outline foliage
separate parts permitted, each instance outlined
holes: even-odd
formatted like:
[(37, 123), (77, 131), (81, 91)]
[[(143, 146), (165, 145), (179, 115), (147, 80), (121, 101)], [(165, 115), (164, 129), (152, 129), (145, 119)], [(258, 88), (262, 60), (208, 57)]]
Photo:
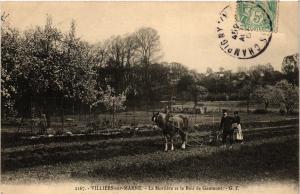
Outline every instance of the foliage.
[(106, 90), (104, 91), (102, 100), (101, 101), (102, 105), (103, 104), (107, 111), (108, 111), (112, 114), (111, 127), (114, 127), (116, 123), (115, 117), (115, 113), (121, 111), (125, 110), (126, 106), (125, 108), (126, 95), (125, 97), (124, 93), (120, 94), (116, 94), (114, 89), (112, 88), (108, 85)]
[[(13, 106), (9, 109), (15, 109), (19, 112), (20, 116), (30, 116), (32, 108), (36, 107), (39, 113), (46, 112), (48, 119), (51, 115), (54, 98), (69, 99), (73, 99), (84, 104), (92, 105), (97, 99), (101, 93), (101, 89), (96, 87), (95, 73), (92, 68), (95, 64), (92, 58), (91, 45), (83, 41), (76, 37), (76, 32), (75, 23), (73, 20), (69, 33), (63, 34), (60, 30), (53, 26), (51, 17), (47, 17), (46, 23), (44, 27), (39, 26), (27, 30), (22, 33), (16, 31), (9, 28), (2, 28), (2, 39), (7, 40), (2, 42), (3, 53), (6, 53), (1, 62), (4, 65), (2, 70), (3, 80), (2, 97), (6, 98), (5, 102), (10, 103), (8, 97), (14, 96), (14, 101)], [(17, 91), (18, 96), (12, 92)], [(8, 91), (9, 95), (4, 93)]]
[(124, 104), (126, 100), (126, 96), (123, 94), (115, 94), (115, 93), (114, 89), (109, 86), (107, 86), (107, 88), (103, 94), (103, 98), (102, 102), (106, 108), (106, 110), (112, 112), (110, 113), (115, 113), (119, 111), (125, 110), (125, 108)]
[(1, 34), (2, 38), (1, 45), (1, 82), (1, 102), (2, 106), (1, 107), (2, 113), (8, 113), (8, 114), (13, 112), (13, 108), (15, 105), (15, 100), (17, 95), (17, 91), (16, 84), (14, 78), (15, 73), (17, 73), (15, 69), (19, 64), (21, 60), (20, 53), (20, 34), (18, 30), (10, 28), (4, 24), (1, 29)]
[(296, 54), (284, 57), (282, 64), (282, 70), (287, 80), (293, 84), (299, 86), (299, 55), (298, 53)]
[(268, 85), (265, 86), (259, 86), (254, 90), (253, 95), (254, 100), (260, 103), (264, 103), (265, 107), (265, 111), (267, 111), (269, 104), (275, 101), (276, 95), (276, 91), (275, 87)]
[(190, 94), (191, 95), (194, 102), (195, 107), (196, 106), (199, 99), (203, 99), (208, 96), (208, 92), (206, 88), (200, 85), (199, 78), (192, 74), (190, 74), (182, 77), (179, 81), (177, 86), (178, 90), (178, 91), (183, 93), (186, 92)]
[[(34, 108), (40, 113), (44, 112), (50, 117), (53, 111), (55, 99), (62, 99), (59, 105), (61, 109), (69, 105), (63, 102), (72, 101), (90, 108), (90, 110), (100, 109), (105, 96), (121, 97), (127, 101), (122, 104), (134, 106), (138, 103), (146, 104), (155, 103), (159, 101), (172, 99), (183, 100), (192, 100), (196, 105), (199, 100), (245, 100), (250, 101), (253, 95), (258, 100), (264, 102), (267, 108), (270, 98), (263, 90), (269, 91), (269, 88), (284, 77), (291, 78), (298, 73), (298, 62), (288, 56), (284, 59), (282, 67), (283, 73), (274, 70), (271, 64), (262, 64), (254, 66), (249, 69), (241, 68), (236, 73), (221, 67), (216, 73), (209, 67), (206, 73), (198, 73), (177, 62), (159, 62), (162, 55), (159, 34), (155, 29), (147, 27), (140, 28), (131, 33), (113, 36), (106, 40), (93, 44), (87, 42), (76, 36), (76, 24), (74, 20), (70, 24), (70, 28), (67, 32), (63, 32), (52, 23), (51, 17), (47, 17), (45, 25), (35, 27), (22, 31), (10, 27), (6, 21), (10, 15), (6, 13), (1, 26), (1, 65), (1, 85), (2, 109), (3, 113), (12, 113), (16, 111), (20, 116), (30, 116)], [(286, 100), (281, 100), (289, 109), (292, 105)], [(298, 85), (295, 78), (287, 80), (294, 85)], [(254, 89), (259, 85), (265, 89), (259, 89), (253, 94)], [(291, 91), (283, 88), (282, 91)], [(288, 95), (282, 92), (282, 96)]]
[(282, 80), (278, 82), (277, 82), (275, 86), (277, 89), (276, 95), (276, 99), (280, 102), (284, 104), (286, 109), (287, 113), (292, 113), (295, 107), (299, 101), (299, 88), (290, 83), (286, 80)]

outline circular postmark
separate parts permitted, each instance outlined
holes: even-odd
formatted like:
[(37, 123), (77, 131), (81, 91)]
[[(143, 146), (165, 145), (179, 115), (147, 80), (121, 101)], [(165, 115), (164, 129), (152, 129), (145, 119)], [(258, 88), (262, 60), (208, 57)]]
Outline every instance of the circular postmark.
[(248, 16), (247, 24), (249, 25), (258, 26), (260, 23), (268, 27), (269, 30), (260, 30), (257, 28), (255, 28), (259, 30), (253, 30), (241, 28), (241, 22), (237, 21), (235, 16), (235, 7), (231, 5), (226, 6), (219, 14), (216, 31), (217, 31), (217, 36), (219, 43), (219, 47), (227, 54), (233, 57), (240, 59), (249, 59), (254, 58), (258, 56), (264, 52), (268, 46), (272, 38), (272, 24), (268, 15), (263, 8), (250, 2), (249, 3), (253, 9), (246, 9), (247, 11), (244, 16)]

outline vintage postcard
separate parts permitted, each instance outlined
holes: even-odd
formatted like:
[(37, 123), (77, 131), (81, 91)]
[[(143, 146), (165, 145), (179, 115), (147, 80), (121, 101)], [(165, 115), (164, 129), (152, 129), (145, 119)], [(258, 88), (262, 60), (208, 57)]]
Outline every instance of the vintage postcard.
[(295, 194), (299, 192), (299, 18), (298, 2), (294, 1), (200, 1), (196, 2), (136, 1), (132, 2), (110, 1), (1, 2), (1, 194), (42, 193), (75, 194), (104, 193), (184, 193), (223, 194), (232, 193)]

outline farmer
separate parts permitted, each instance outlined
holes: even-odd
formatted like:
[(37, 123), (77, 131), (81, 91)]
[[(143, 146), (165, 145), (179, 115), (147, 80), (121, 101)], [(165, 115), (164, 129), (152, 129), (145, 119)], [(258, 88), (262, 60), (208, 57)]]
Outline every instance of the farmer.
[(230, 146), (229, 148), (232, 148), (233, 140), (233, 135), (232, 122), (232, 118), (228, 116), (227, 110), (223, 110), (223, 116), (222, 116), (220, 125), (219, 130), (223, 129), (222, 138), (222, 145), (223, 143), (222, 147), (226, 147), (226, 142), (227, 136), (229, 136)]
[(234, 137), (233, 137), (236, 142), (243, 143), (243, 137), (240, 121), (240, 116), (238, 115), (238, 111), (235, 111), (234, 113), (233, 122), (232, 126), (234, 130)]

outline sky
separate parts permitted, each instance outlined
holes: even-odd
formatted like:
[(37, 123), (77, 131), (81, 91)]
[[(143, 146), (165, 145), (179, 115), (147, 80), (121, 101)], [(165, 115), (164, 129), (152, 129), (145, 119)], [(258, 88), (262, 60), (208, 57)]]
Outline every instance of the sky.
[(280, 1), (278, 5), (277, 15), (278, 17), (277, 26), (277, 32), (273, 33), (271, 42), (267, 49), (260, 55), (252, 59), (243, 60), (231, 57), (225, 53), (220, 49), (216, 31), (218, 16), (220, 11), (228, 4), (234, 5), (236, 2), (26, 2), (1, 2), (1, 10), (9, 14), (8, 20), (10, 25), (19, 29), (24, 30), (39, 25), (44, 25), (46, 20), (46, 14), (52, 16), (53, 24), (63, 31), (68, 31), (72, 19), (76, 20), (77, 35), (82, 39), (92, 43), (102, 41), (114, 35), (121, 35), (134, 32), (141, 27), (151, 27), (157, 30), (160, 36), (161, 46), (163, 56), (161, 61), (172, 62), (179, 62), (191, 69), (203, 72), (209, 67), (216, 71), (221, 67), (226, 69), (235, 71), (238, 67), (249, 67), (253, 65), (271, 63), (276, 70), (280, 70), (283, 58), (288, 55), (294, 54), (298, 52), (299, 39), (298, 38), (298, 6), (297, 2), (284, 2)]

